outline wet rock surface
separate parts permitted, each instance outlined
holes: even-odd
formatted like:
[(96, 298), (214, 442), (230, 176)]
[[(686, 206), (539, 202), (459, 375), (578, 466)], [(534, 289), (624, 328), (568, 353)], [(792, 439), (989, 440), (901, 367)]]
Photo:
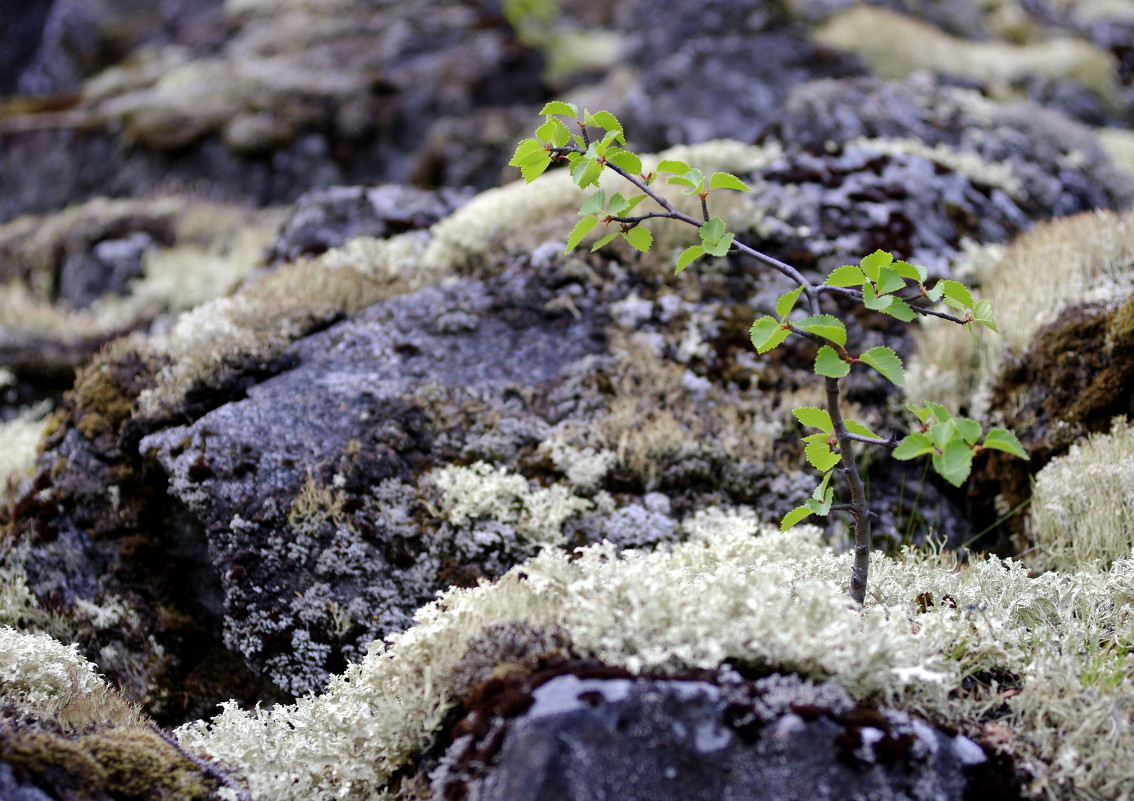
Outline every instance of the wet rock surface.
[(811, 685), (791, 676), (774, 676), (749, 682), (735, 676), (725, 682), (656, 680), (608, 675), (618, 672), (600, 669), (533, 679), (496, 680), (479, 688), (469, 700), (472, 710), (453, 730), (455, 740), (431, 776), (434, 798), (493, 800), (616, 796), (629, 799), (720, 799), (741, 798), (796, 799), (963, 799), (996, 789), (1002, 798), (1020, 797), (1011, 777), (972, 740), (943, 731), (903, 712), (857, 705), (836, 684)]

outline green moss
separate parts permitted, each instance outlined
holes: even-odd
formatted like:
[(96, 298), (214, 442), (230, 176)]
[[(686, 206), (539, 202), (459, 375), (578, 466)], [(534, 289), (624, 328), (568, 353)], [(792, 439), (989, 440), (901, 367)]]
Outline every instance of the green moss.
[(98, 761), (87, 751), (82, 742), (44, 731), (19, 730), (6, 734), (0, 734), (0, 760), (19, 767), (33, 774), (51, 777), (51, 783), (58, 788), (66, 788), (86, 794), (94, 793), (105, 787), (107, 777)]
[(75, 737), (41, 729), (23, 727), (15, 731), (0, 734), (0, 760), (24, 769), (55, 789), (66, 789), (72, 792), (131, 801), (197, 800), (212, 797), (216, 782), (204, 778), (199, 767), (156, 733), (145, 729), (129, 728), (112, 728)]
[(147, 345), (136, 337), (127, 337), (111, 343), (80, 371), (69, 399), (76, 428), (89, 439), (94, 440), (103, 435), (116, 436), (122, 426), (135, 412), (138, 396), (152, 372), (144, 355)]
[(105, 789), (117, 797), (153, 801), (160, 799), (182, 799), (186, 801), (208, 798), (211, 794), (211, 784), (203, 778), (199, 767), (153, 731), (141, 729), (109, 729), (80, 738), (80, 744), (98, 764), (105, 778)]

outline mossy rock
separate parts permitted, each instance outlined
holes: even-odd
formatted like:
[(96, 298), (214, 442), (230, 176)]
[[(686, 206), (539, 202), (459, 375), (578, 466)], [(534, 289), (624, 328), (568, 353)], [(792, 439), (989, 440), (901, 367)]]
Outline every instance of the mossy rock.
[[(1058, 318), (1038, 331), (1032, 347), (1014, 369), (1006, 371), (992, 389), (992, 407), (1003, 410), (1004, 425), (1016, 432), (1031, 458), (1026, 462), (995, 451), (981, 458), (975, 467), (968, 496), (977, 514), (991, 521), (997, 519), (996, 498), (1001, 497), (999, 514), (1030, 501), (1032, 477), (1052, 459), (1065, 454), (1073, 443), (1085, 435), (1108, 431), (1114, 416), (1130, 416), (1134, 396), (1134, 294), (1115, 309), (1082, 304), (1066, 308)], [(1007, 522), (1013, 550), (1027, 549), (1023, 516), (1016, 515)]]
[(20, 774), (35, 786), (61, 799), (113, 799), (119, 801), (177, 799), (185, 801), (213, 798), (223, 783), (154, 731), (134, 728), (115, 728), (74, 736), (38, 728), (21, 727), (0, 730), (0, 761), (20, 769)]

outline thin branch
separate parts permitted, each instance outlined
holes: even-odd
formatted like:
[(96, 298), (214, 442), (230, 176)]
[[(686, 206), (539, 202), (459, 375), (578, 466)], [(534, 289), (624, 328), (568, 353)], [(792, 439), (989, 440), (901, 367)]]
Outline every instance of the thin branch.
[(848, 432), (847, 439), (868, 444), (894, 448), (898, 445), (899, 441), (892, 438), (888, 439), (880, 439), (863, 436)]

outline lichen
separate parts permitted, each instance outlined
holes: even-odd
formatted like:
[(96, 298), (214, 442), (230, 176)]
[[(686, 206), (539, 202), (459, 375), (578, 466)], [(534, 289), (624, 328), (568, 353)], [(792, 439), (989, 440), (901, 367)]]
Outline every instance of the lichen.
[[(993, 41), (970, 41), (952, 36), (921, 20), (883, 8), (859, 4), (829, 19), (814, 32), (813, 37), (823, 45), (857, 53), (865, 59), (874, 73), (884, 78), (903, 78), (921, 70), (962, 77), (978, 82), (988, 91), (1005, 95), (1014, 81), (1033, 75), (1039, 75), (1054, 79), (1078, 80), (1106, 101), (1113, 98), (1117, 82), (1117, 67), (1114, 57), (1087, 41), (1069, 38), (1055, 38), (1018, 45)], [(877, 30), (887, 30), (887, 37), (874, 35)]]
[(168, 336), (150, 339), (150, 347), (168, 363), (156, 376), (156, 385), (142, 393), (138, 407), (143, 414), (158, 416), (177, 408), (189, 390), (222, 386), (240, 371), (242, 365), (266, 366), (276, 359), (290, 343), (319, 326), (342, 316), (349, 316), (374, 303), (436, 282), (443, 276), (435, 271), (409, 269), (423, 249), (428, 236), (420, 232), (410, 232), (381, 240), (352, 240), (313, 259), (286, 264), (256, 281), (248, 283), (232, 295), (208, 301), (180, 315)]
[(21, 632), (8, 626), (0, 626), (0, 707), (12, 708), (25, 718), (51, 720), (73, 731), (82, 731), (104, 725), (142, 725), (137, 709), (106, 684), (96, 672), (94, 665), (80, 655), (76, 645), (64, 645), (46, 634)]
[(435, 473), (434, 479), (441, 492), (441, 507), (446, 518), (455, 525), (462, 525), (475, 518), (487, 518), (516, 525), (516, 529), (532, 542), (543, 545), (558, 545), (564, 542), (562, 527), (566, 519), (592, 508), (591, 502), (572, 493), (568, 487), (559, 484), (533, 488), (523, 476), (483, 462), (477, 462), (468, 467), (452, 466), (442, 468)]
[(452, 690), (467, 656), (490, 628), (519, 621), (531, 631), (559, 631), (574, 653), (653, 676), (728, 663), (762, 671), (791, 672), (812, 680), (836, 679), (855, 700), (880, 700), (983, 739), (987, 730), (1024, 765), (1036, 796), (1118, 798), (1134, 789), (1134, 724), (1129, 686), (1120, 679), (1133, 667), (1129, 649), (1134, 631), (1134, 562), (1120, 560), (1109, 569), (1031, 577), (1021, 564), (992, 558), (960, 566), (952, 556), (907, 552), (899, 559), (873, 556), (871, 594), (862, 610), (848, 602), (843, 584), (851, 555), (835, 555), (823, 547), (819, 530), (807, 526), (786, 536), (760, 527), (751, 511), (718, 510), (702, 514), (692, 526), (693, 539), (666, 552), (618, 552), (610, 543), (582, 549), (571, 555), (548, 549), (492, 584), (446, 592), (417, 613), (415, 627), (372, 645), (366, 657), (330, 683), (325, 693), (252, 715), (229, 703), (214, 720), (185, 726), (177, 732), (184, 745), (226, 764), (244, 777), (257, 800), (386, 797), (392, 778), (431, 743), (457, 698)]
[(1097, 559), (1108, 565), (1117, 559), (1129, 558), (1134, 541), (1134, 429), (1125, 418), (1115, 418), (1110, 433), (1090, 437), (1072, 446), (1068, 453), (1051, 461), (1035, 477), (1029, 529), (1037, 547), (1029, 558), (1037, 567), (1073, 571)]
[(20, 485), (32, 475), (39, 449), (47, 424), (48, 405), (43, 404), (22, 409), (18, 415), (7, 421), (0, 423), (0, 510), (4, 509), (12, 500)]

